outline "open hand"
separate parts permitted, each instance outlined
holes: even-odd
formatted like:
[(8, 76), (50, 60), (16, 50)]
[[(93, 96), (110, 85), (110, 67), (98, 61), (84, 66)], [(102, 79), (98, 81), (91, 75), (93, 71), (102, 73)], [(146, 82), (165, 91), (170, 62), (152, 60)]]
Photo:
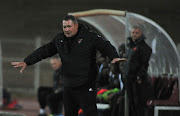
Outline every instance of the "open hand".
[(125, 58), (114, 58), (111, 63), (122, 62), (124, 62), (128, 60)]
[(21, 74), (26, 67), (28, 65), (24, 62), (11, 62), (11, 66), (12, 65), (15, 67), (13, 68), (22, 67), (20, 71)]

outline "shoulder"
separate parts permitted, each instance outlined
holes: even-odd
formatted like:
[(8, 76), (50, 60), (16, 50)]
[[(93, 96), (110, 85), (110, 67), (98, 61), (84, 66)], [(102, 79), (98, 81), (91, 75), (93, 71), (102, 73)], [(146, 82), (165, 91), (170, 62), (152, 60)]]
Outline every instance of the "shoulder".
[(95, 31), (90, 28), (92, 27), (88, 27), (90, 26), (84, 24), (80, 24), (79, 28), (80, 32), (80, 35), (85, 37), (88, 38), (92, 38), (90, 39), (101, 37), (100, 35), (95, 32)]
[(63, 33), (59, 33), (54, 37), (57, 38), (63, 38), (64, 36), (64, 34)]
[(144, 50), (148, 52), (148, 51), (151, 52), (152, 50), (152, 49), (145, 41), (141, 43), (141, 48)]
[(102, 38), (101, 35), (97, 34), (96, 32), (90, 31), (86, 34), (89, 38), (96, 40), (94, 39)]
[(60, 33), (56, 34), (56, 35), (53, 40), (55, 41), (60, 40), (64, 40), (64, 34), (63, 33)]

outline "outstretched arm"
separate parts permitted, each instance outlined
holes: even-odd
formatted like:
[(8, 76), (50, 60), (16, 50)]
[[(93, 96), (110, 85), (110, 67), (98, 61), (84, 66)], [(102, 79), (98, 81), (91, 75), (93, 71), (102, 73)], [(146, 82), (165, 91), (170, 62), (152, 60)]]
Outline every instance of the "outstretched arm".
[(36, 50), (25, 58), (24, 61), (25, 62), (14, 62), (10, 63), (15, 67), (13, 68), (22, 67), (20, 71), (20, 73), (22, 73), (24, 69), (28, 66), (32, 65), (42, 60), (43, 59), (48, 58), (46, 57), (50, 57), (56, 54), (57, 52), (57, 50), (55, 46), (55, 38), (53, 41), (49, 42), (50, 43), (44, 45)]

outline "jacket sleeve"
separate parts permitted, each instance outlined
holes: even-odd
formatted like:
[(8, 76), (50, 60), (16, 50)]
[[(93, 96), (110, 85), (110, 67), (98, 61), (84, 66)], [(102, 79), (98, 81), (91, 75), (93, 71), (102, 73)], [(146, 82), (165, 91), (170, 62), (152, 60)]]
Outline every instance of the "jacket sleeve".
[(118, 58), (119, 57), (117, 52), (115, 48), (110, 42), (105, 40), (100, 36), (96, 34), (93, 34), (94, 44), (95, 49), (99, 50), (100, 52), (106, 55), (110, 58), (111, 62), (114, 58)]
[(48, 58), (46, 57), (50, 57), (56, 54), (57, 53), (57, 49), (55, 45), (55, 38), (54, 40), (44, 45), (36, 50), (25, 58), (24, 61), (27, 65), (28, 66), (32, 65), (42, 60), (43, 59)]
[(147, 72), (149, 64), (149, 60), (152, 52), (152, 50), (149, 46), (148, 49), (142, 48), (140, 52), (140, 57), (141, 67), (138, 73), (139, 78), (143, 80), (143, 78), (147, 76)]

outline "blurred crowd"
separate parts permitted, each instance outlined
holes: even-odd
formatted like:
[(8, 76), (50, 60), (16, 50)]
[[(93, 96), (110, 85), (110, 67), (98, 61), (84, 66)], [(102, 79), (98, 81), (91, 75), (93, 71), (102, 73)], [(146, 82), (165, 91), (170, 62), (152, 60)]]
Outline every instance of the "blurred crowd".
[[(124, 79), (123, 75), (124, 65), (125, 62), (121, 62), (113, 64), (111, 63), (110, 59), (99, 52), (97, 52), (97, 63), (99, 67), (97, 79), (97, 102), (100, 103), (105, 103), (110, 104), (111, 110), (111, 116), (120, 115), (124, 116)], [(124, 43), (120, 45), (118, 50), (120, 58), (124, 58), (126, 57), (125, 50), (125, 45)]]

